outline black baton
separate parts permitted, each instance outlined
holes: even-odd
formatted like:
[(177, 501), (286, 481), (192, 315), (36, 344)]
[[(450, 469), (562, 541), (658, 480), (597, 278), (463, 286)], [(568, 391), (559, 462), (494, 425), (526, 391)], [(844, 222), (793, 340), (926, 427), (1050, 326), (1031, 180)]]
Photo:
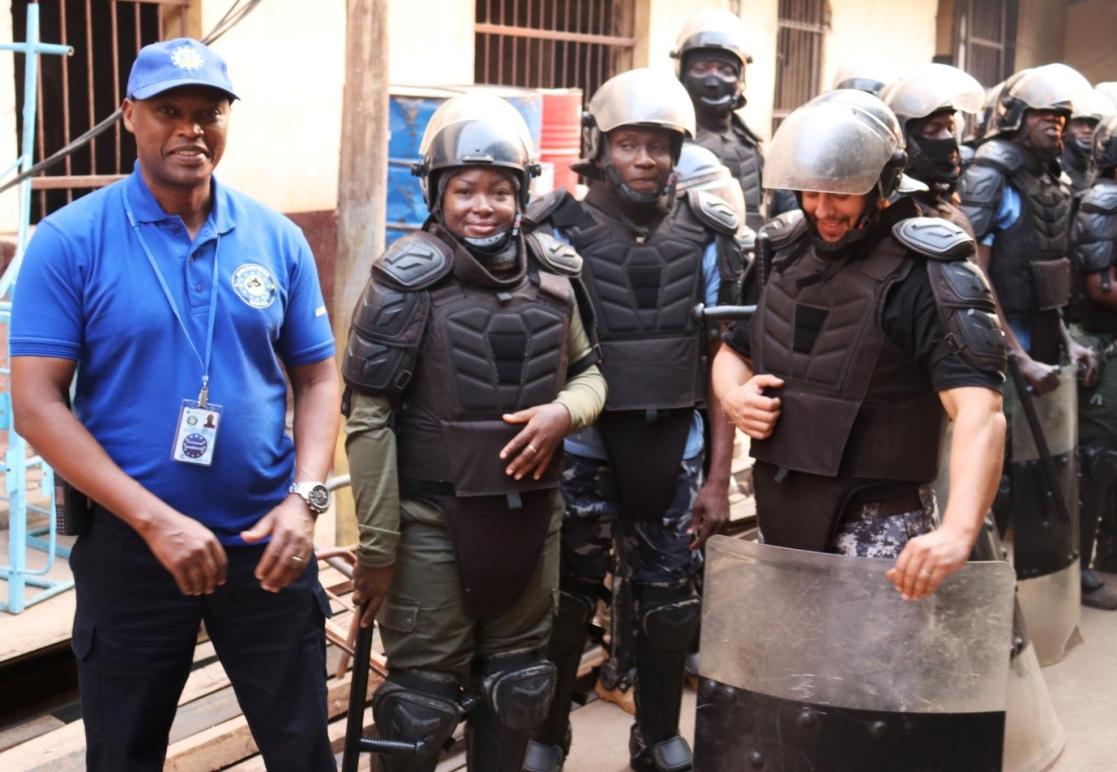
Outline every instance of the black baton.
[(724, 305), (706, 306), (700, 303), (693, 308), (692, 313), (693, 318), (700, 323), (705, 324), (733, 321), (751, 318), (756, 310), (756, 305)]

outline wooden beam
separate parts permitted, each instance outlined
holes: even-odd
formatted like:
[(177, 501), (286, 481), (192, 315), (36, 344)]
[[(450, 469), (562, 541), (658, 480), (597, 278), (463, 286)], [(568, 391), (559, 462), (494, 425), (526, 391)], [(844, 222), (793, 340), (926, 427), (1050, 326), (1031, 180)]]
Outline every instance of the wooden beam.
[[(370, 273), (372, 260), (383, 251), (385, 240), (385, 211), (387, 199), (388, 91), (388, 0), (348, 0), (346, 32), (346, 80), (344, 84), (338, 192), (338, 246), (335, 267), (332, 322), (340, 362), (349, 334), (349, 318)], [(352, 497), (348, 489), (342, 489), (335, 496), (336, 544), (353, 544), (357, 542), (357, 530)], [(343, 432), (336, 445), (334, 474), (348, 473)]]

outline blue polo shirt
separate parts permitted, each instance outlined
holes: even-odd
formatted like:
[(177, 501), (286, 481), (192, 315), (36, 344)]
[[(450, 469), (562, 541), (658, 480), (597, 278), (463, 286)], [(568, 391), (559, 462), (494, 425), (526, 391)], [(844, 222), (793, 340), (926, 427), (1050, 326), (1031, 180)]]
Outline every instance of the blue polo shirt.
[[(214, 208), (193, 241), (178, 216), (166, 215), (147, 187), (137, 167), (129, 178), (83, 197), (42, 221), (27, 249), (14, 294), (10, 339), (11, 355), (70, 359), (78, 363), (74, 412), (110, 456), (127, 473), (175, 509), (204, 523), (227, 545), (242, 544), (238, 535), (285, 498), (293, 473), (294, 443), (285, 430), (287, 383), (283, 369), (332, 358), (335, 349), (311, 251), (301, 231), (285, 217), (213, 181)], [(197, 400), (203, 371), (174, 315), (124, 210), (126, 197), (200, 354), (204, 355), (214, 264), (217, 260), (216, 317), (210, 369), (209, 401), (223, 406), (212, 466), (205, 467), (173, 461), (172, 448), (183, 399)]]

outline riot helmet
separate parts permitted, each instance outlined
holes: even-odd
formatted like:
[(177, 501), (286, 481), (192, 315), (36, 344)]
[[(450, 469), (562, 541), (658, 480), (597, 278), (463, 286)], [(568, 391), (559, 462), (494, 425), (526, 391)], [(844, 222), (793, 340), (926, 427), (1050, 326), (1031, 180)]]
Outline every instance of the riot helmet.
[(888, 199), (895, 193), (927, 188), (902, 174), (906, 161), (903, 134), (896, 117), (880, 99), (859, 90), (843, 89), (821, 95), (792, 112), (779, 126), (770, 143), (764, 175), (764, 187), (793, 190), (802, 201), (802, 192), (817, 192), (843, 195), (868, 196), (868, 203), (857, 227), (836, 244), (824, 244), (816, 237), (816, 244), (829, 252), (865, 237), (866, 226), (878, 218), (882, 200)]
[(1025, 70), (1015, 74), (1005, 81), (997, 97), (986, 136), (991, 137), (1015, 132), (1023, 126), (1025, 112), (1029, 110), (1052, 110), (1071, 117), (1076, 102), (1089, 100), (1092, 87), (1082, 75), (1072, 68), (1062, 63), (1053, 63)]
[(837, 71), (831, 90), (850, 89), (862, 91), (878, 97), (884, 88), (896, 78), (891, 68), (879, 62), (867, 60), (844, 63)]
[(1096, 88), (1075, 102), (1069, 119), (1064, 143), (1081, 166), (1088, 162), (1092, 146), (1092, 134), (1102, 119), (1117, 111), (1117, 107), (1104, 92)]
[(653, 193), (635, 191), (628, 187), (610, 160), (609, 133), (624, 126), (665, 130), (670, 138), (672, 167), (678, 162), (684, 140), (693, 137), (695, 130), (695, 113), (689, 95), (679, 81), (664, 72), (647, 68), (637, 68), (617, 75), (605, 82), (595, 93), (583, 118), (583, 146), (587, 155), (571, 168), (590, 179), (609, 181), (628, 201), (639, 204), (652, 203), (665, 196), (673, 198), (674, 173), (660, 191)]
[(913, 75), (885, 88), (880, 98), (892, 109), (904, 129), (906, 150), (908, 157), (908, 172), (924, 183), (951, 186), (961, 173), (961, 158), (957, 130), (949, 137), (925, 137), (922, 132), (928, 122), (958, 112), (975, 114), (983, 107), (986, 93), (978, 81), (960, 69), (948, 65), (935, 63), (926, 66)]
[(468, 93), (448, 99), (433, 114), (422, 137), (419, 150), (422, 160), (412, 166), (412, 173), (420, 178), (420, 184), (428, 209), (433, 213), (439, 212), (443, 172), (460, 167), (493, 167), (507, 171), (515, 182), (520, 206), (525, 205), (530, 197), (530, 181), (540, 173), (530, 133), (524, 119), (510, 103), (496, 96), (480, 93)]
[(716, 195), (730, 205), (741, 223), (745, 222), (746, 206), (742, 189), (730, 171), (716, 156), (713, 152), (702, 146), (692, 142), (685, 142), (679, 160), (675, 167), (677, 193), (682, 194), (689, 190), (703, 190)]
[(1099, 82), (1095, 87), (1095, 91), (1101, 94), (1111, 101), (1116, 109), (1117, 107), (1117, 81), (1107, 81), (1105, 82)]
[(1100, 121), (1094, 132), (1091, 149), (1090, 164), (1092, 173), (1095, 177), (1099, 174), (1112, 172), (1117, 166), (1117, 114), (1112, 113)]
[[(699, 11), (689, 18), (677, 38), (675, 50), (669, 55), (676, 60), (676, 74), (698, 107), (714, 112), (722, 113), (742, 107), (746, 101), (743, 93), (745, 77), (745, 66), (753, 60), (746, 52), (745, 30), (740, 18), (729, 10), (718, 8), (707, 8)], [(711, 74), (691, 75), (689, 69), (691, 62), (699, 56), (723, 61), (737, 69), (737, 77), (734, 81)]]

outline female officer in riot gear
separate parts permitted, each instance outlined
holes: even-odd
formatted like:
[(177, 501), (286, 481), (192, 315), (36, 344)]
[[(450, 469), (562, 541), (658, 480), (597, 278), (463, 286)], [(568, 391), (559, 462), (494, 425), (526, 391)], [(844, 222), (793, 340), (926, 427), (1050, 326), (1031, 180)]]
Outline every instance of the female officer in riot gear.
[(593, 422), (604, 401), (605, 387), (578, 308), (579, 257), (569, 247), (544, 235), (525, 237), (518, 224), (536, 168), (525, 123), (510, 105), (493, 96), (472, 94), (451, 99), (436, 111), (423, 137), (418, 173), (431, 214), (421, 231), (398, 240), (374, 263), (372, 277), (356, 309), (342, 371), (348, 391), (347, 445), (361, 537), (354, 577), (355, 599), (366, 606), (362, 625), (378, 613), (390, 674), (373, 698), (374, 716), (383, 738), (420, 742), (424, 751), (415, 757), (391, 756), (378, 761), (389, 772), (434, 770), (439, 751), (467, 707), (468, 768), (486, 772), (518, 772), (529, 735), (546, 711), (554, 688), (554, 667), (544, 659), (558, 581), (558, 464), (563, 436)]

